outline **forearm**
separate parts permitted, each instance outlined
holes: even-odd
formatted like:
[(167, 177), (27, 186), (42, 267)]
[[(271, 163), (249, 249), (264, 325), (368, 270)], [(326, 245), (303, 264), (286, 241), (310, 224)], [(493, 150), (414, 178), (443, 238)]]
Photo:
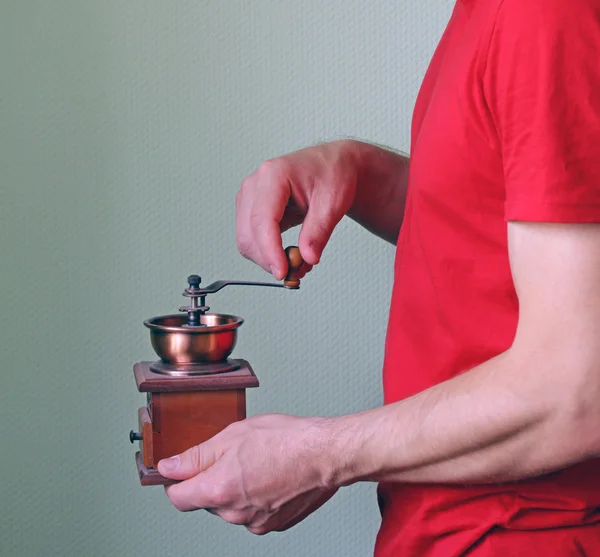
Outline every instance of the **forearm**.
[(408, 180), (409, 158), (403, 154), (397, 153), (387, 148), (355, 140), (344, 140), (349, 153), (357, 166), (358, 172), (358, 179), (355, 198), (347, 216), (375, 235), (393, 244), (396, 243), (404, 212)]
[[(468, 372), (406, 400), (377, 409), (328, 421), (323, 427), (334, 466), (331, 481), (338, 485), (347, 485), (360, 480), (427, 483), (482, 483), (512, 481), (548, 473), (591, 457), (598, 452), (600, 443), (597, 425), (598, 414), (593, 401), (577, 400), (569, 380), (568, 363), (565, 367), (567, 373), (554, 374), (536, 367), (534, 374), (525, 366), (537, 364), (534, 359), (526, 360), (509, 351)], [(551, 388), (541, 382), (552, 382)]]

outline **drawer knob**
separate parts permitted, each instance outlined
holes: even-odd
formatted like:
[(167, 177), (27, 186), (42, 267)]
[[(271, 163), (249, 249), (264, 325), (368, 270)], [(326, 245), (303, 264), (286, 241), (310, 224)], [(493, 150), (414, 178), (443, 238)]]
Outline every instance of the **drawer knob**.
[(135, 431), (131, 430), (129, 436), (130, 441), (132, 444), (136, 441), (141, 441), (143, 438), (142, 434), (138, 432), (133, 432)]

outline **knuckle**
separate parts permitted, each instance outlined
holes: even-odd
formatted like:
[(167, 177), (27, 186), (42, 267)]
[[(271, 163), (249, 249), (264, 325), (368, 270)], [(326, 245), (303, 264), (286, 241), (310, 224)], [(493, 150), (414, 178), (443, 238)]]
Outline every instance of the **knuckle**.
[(253, 534), (259, 536), (263, 536), (267, 534), (270, 530), (264, 526), (247, 526), (247, 530)]
[(249, 525), (249, 519), (244, 512), (240, 511), (224, 511), (219, 513), (221, 518), (225, 521), (231, 524), (238, 525)]
[(190, 450), (190, 456), (191, 462), (193, 469), (198, 470), (202, 470), (204, 467), (204, 455), (199, 445), (195, 445)]
[(286, 157), (280, 157), (264, 160), (259, 167), (258, 171), (261, 181), (267, 181), (273, 179), (278, 179), (288, 175), (291, 170), (290, 163)]
[(182, 503), (172, 502), (172, 503), (176, 510), (182, 513), (188, 512), (187, 511), (187, 507)]
[(245, 434), (249, 431), (250, 427), (251, 418), (246, 418), (242, 420), (235, 421), (229, 424), (223, 431), (224, 434), (231, 435)]
[(210, 498), (212, 502), (214, 507), (226, 507), (231, 501), (231, 489), (228, 482), (222, 482), (214, 484), (210, 492)]
[(237, 244), (238, 250), (241, 255), (247, 259), (250, 259), (251, 255), (251, 243), (249, 239), (244, 235), (239, 234), (237, 238)]
[(238, 216), (243, 213), (244, 206), (248, 204), (252, 198), (252, 195), (248, 192), (251, 188), (250, 181), (246, 178), (242, 183), (235, 196), (235, 205), (236, 213)]
[(276, 158), (270, 158), (272, 159), (267, 159), (263, 161), (260, 165), (258, 169), (259, 174), (263, 177), (265, 175), (269, 175), (273, 174), (277, 172), (281, 163), (280, 164), (280, 159)]
[(184, 512), (187, 510), (187, 506), (185, 502), (184, 495), (178, 490), (167, 490), (166, 494), (169, 500), (176, 510), (180, 512)]
[(236, 195), (236, 201), (241, 204), (247, 192), (253, 188), (254, 180), (250, 176), (243, 179), (241, 183), (240, 187)]

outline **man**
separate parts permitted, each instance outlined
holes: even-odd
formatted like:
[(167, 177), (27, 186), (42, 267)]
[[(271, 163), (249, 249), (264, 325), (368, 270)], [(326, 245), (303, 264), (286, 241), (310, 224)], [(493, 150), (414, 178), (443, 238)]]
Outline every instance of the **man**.
[(334, 419), (258, 416), (235, 425), (201, 446), (158, 465), (162, 474), (184, 481), (167, 488), (168, 497), (179, 510), (205, 508), (258, 534), (291, 527), (321, 505), (341, 487), (360, 481), (378, 481), (382, 524), (374, 551), (378, 557), (529, 556), (600, 555), (600, 299), (600, 6), (599, 0), (458, 0), (426, 75), (415, 106), (410, 159), (364, 142), (342, 141), (316, 146), (267, 162), (245, 180), (237, 197), (238, 239), (241, 252), (281, 280), (287, 272), (280, 232), (302, 223), (298, 246), (309, 265), (317, 265), (333, 229), (346, 214), (380, 237), (398, 245), (384, 367), (385, 404), (380, 408)]

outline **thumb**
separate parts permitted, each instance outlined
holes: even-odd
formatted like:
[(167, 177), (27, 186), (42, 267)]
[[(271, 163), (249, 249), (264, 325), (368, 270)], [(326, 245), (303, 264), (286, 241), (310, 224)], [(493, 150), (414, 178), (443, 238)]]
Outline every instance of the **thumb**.
[(214, 444), (208, 443), (195, 446), (178, 455), (159, 461), (157, 468), (160, 474), (166, 478), (178, 480), (185, 480), (195, 476), (207, 469), (215, 463), (218, 457), (214, 448)]
[(334, 229), (349, 208), (336, 200), (336, 194), (330, 191), (326, 191), (322, 188), (316, 190), (312, 198), (300, 232), (298, 241), (301, 252), (305, 261), (310, 265), (314, 265), (318, 264), (326, 245), (330, 238)]

